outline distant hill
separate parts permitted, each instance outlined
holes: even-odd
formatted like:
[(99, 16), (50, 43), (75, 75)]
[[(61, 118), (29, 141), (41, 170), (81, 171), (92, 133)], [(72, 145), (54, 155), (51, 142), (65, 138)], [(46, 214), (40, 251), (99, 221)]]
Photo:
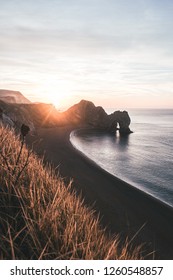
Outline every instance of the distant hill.
[(8, 90), (0, 89), (0, 100), (1, 100), (8, 103), (11, 103), (28, 104), (32, 102), (25, 97), (18, 91), (14, 91)]

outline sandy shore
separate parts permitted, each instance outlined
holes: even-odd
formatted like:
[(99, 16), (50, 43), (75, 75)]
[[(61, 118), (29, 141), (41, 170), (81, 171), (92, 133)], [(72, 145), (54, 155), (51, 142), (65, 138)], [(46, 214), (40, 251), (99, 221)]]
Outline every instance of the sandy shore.
[[(173, 259), (173, 209), (158, 201), (128, 184), (111, 175), (86, 158), (72, 146), (69, 140), (69, 136), (74, 127), (66, 127), (39, 129), (37, 137), (30, 137), (29, 141), (30, 143), (36, 139), (42, 140), (33, 147), (39, 155), (45, 154), (45, 160), (51, 162), (54, 166), (59, 168), (60, 173), (68, 183), (71, 177), (74, 181), (73, 184), (78, 193), (82, 193), (84, 199), (86, 204), (92, 206), (100, 216), (102, 225), (107, 227), (108, 231), (112, 234), (120, 234), (124, 239), (127, 235), (134, 245), (143, 243), (147, 243), (145, 255), (148, 252), (156, 251), (154, 255), (155, 259)], [(150, 260), (153, 256), (148, 256)]]

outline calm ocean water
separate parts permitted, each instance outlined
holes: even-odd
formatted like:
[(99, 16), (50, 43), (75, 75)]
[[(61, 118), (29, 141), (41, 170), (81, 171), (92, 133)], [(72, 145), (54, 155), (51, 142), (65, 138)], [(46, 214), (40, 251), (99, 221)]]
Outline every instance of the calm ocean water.
[(161, 200), (172, 206), (173, 206), (173, 110), (138, 110), (128, 110), (131, 120), (131, 128), (134, 133), (125, 138), (120, 137), (119, 134), (113, 135), (96, 131), (84, 131), (86, 130), (71, 134), (71, 141), (74, 146), (84, 154), (95, 162), (104, 169), (110, 173)]

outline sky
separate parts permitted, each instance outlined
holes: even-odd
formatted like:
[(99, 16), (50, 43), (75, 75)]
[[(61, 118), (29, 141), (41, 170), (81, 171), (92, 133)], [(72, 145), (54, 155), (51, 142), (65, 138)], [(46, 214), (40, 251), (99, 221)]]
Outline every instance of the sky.
[(66, 108), (84, 99), (93, 101), (96, 105), (100, 105), (106, 108), (117, 108), (121, 109), (132, 108), (173, 108), (173, 0), (168, 0), (0, 0), (0, 89), (18, 90), (33, 102), (43, 102), (52, 103), (59, 109)]

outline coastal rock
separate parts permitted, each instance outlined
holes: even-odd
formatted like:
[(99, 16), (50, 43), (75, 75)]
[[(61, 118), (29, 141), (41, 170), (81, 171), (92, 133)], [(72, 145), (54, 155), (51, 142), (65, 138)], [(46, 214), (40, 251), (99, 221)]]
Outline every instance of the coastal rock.
[(127, 111), (122, 111), (124, 112), (119, 111), (115, 111), (115, 112), (109, 115), (107, 114), (103, 108), (99, 106), (97, 107), (90, 101), (85, 100), (81, 100), (79, 103), (74, 105), (65, 112), (64, 113), (65, 117), (71, 122), (78, 124), (87, 124), (95, 128), (102, 129), (115, 133), (118, 129), (121, 135), (126, 135), (130, 133), (131, 133), (131, 131), (129, 127), (131, 121)]
[(107, 117), (107, 115), (103, 108), (99, 106), (97, 108), (91, 101), (81, 100), (79, 103), (74, 105), (67, 110), (64, 114), (69, 120), (70, 122), (82, 124), (88, 124), (94, 127), (102, 128), (103, 127), (107, 127), (108, 122)]
[(132, 132), (129, 127), (131, 122), (129, 115), (127, 111), (115, 111), (115, 112), (110, 115), (109, 114), (110, 122), (112, 122), (112, 126), (115, 121), (118, 125), (119, 123), (119, 128), (116, 129), (119, 130), (120, 134), (122, 135), (126, 135), (132, 133)]
[[(2, 110), (3, 114), (3, 118), (7, 122), (15, 125), (15, 127), (20, 128), (22, 123), (24, 123), (29, 126), (31, 131), (34, 132), (40, 127), (48, 127), (65, 126), (71, 124), (78, 126), (89, 126), (94, 128), (108, 131), (114, 133), (118, 130), (121, 135), (126, 135), (132, 132), (129, 127), (131, 121), (127, 111), (116, 111), (109, 116), (101, 106), (96, 106), (90, 101), (82, 100), (78, 103), (74, 105), (64, 112), (59, 112), (52, 104), (36, 103), (31, 103), (19, 92), (4, 90), (0, 90), (0, 106)], [(5, 97), (6, 102), (2, 101)]]

